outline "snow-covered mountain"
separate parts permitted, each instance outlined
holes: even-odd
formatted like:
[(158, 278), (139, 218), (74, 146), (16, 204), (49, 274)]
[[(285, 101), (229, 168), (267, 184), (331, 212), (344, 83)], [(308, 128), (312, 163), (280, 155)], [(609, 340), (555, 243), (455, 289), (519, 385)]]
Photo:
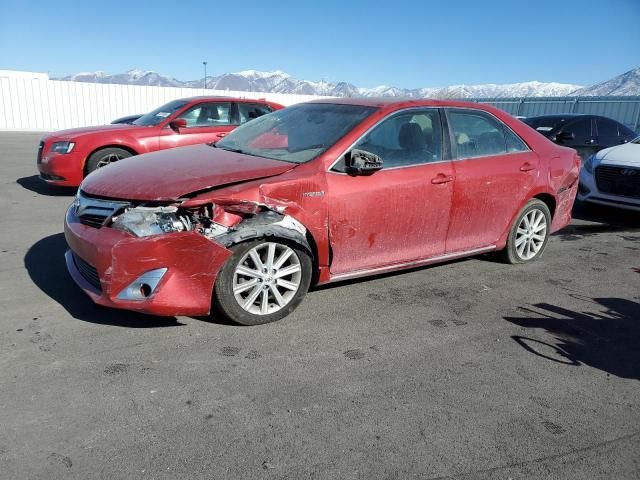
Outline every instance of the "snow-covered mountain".
[(605, 96), (614, 95), (618, 96), (629, 95), (640, 95), (640, 67), (638, 67), (606, 81), (593, 85), (593, 86), (580, 89), (572, 94), (578, 96)]
[(111, 75), (103, 71), (89, 72), (84, 72), (64, 77), (60, 79), (70, 81), (96, 83), (123, 84), (157, 86), (163, 86), (180, 87), (184, 86), (184, 82), (182, 82), (173, 78), (164, 76), (152, 71), (145, 71), (137, 69), (132, 69), (125, 73)]
[[(263, 92), (268, 93), (287, 93), (332, 96), (399, 97), (422, 98), (471, 98), (540, 97), (576, 95), (640, 95), (640, 67), (611, 80), (591, 87), (553, 82), (542, 82), (534, 81), (511, 84), (456, 85), (439, 88), (427, 87), (416, 89), (407, 89), (390, 86), (381, 86), (370, 88), (359, 88), (351, 83), (301, 80), (279, 70), (270, 72), (250, 70), (207, 77), (207, 88), (219, 90)], [(134, 69), (122, 74), (111, 75), (101, 71), (72, 75), (60, 79), (70, 81), (202, 88), (205, 79), (182, 81), (153, 72)]]

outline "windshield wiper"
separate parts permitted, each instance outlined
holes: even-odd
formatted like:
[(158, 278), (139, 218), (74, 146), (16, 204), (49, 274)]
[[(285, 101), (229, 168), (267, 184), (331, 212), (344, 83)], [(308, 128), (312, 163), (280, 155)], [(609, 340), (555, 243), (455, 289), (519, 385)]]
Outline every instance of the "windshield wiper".
[(322, 148), (326, 145), (322, 144), (313, 144), (315, 145), (306, 146), (301, 148), (295, 149), (287, 149), (289, 154), (290, 153), (295, 153), (307, 150), (310, 150), (320, 148)]
[(213, 142), (207, 144), (210, 146), (216, 148), (218, 148), (236, 153), (245, 153), (242, 149), (230, 147), (220, 146)]

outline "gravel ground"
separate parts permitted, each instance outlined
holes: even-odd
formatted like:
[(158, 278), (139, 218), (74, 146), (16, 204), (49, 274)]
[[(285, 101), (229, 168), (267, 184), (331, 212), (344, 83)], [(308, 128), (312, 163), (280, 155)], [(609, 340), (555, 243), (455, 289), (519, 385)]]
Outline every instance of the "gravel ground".
[(486, 256), (317, 289), (310, 294), (294, 314), (280, 322), (258, 327), (238, 327), (211, 319), (153, 317), (95, 307), (72, 282), (64, 267), (63, 215), (75, 192), (46, 187), (35, 175), (35, 154), (39, 135), (31, 133), (0, 133), (1, 170), (0, 255), (0, 479), (152, 478), (157, 479), (509, 479), (637, 479), (640, 472), (640, 215), (611, 209), (578, 207), (572, 225), (553, 237), (543, 259), (529, 266), (507, 266)]

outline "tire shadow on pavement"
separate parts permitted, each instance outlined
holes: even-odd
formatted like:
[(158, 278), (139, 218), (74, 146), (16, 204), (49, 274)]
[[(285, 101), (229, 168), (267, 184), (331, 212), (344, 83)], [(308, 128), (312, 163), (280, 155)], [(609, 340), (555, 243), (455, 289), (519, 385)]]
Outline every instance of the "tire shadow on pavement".
[(607, 297), (589, 299), (592, 303), (591, 311), (576, 311), (552, 304), (544, 303), (521, 307), (517, 310), (528, 315), (521, 317), (503, 317), (508, 321), (519, 326), (532, 329), (541, 329), (553, 336), (552, 340), (512, 335), (512, 339), (527, 351), (545, 359), (570, 366), (587, 365), (613, 375), (623, 378), (640, 380), (640, 349), (637, 342), (640, 337), (640, 302), (621, 298)]
[(64, 254), (67, 249), (67, 245), (63, 234), (59, 233), (40, 240), (30, 247), (24, 259), (24, 264), (31, 279), (44, 293), (64, 307), (71, 316), (77, 319), (92, 323), (132, 328), (151, 328), (180, 326), (184, 324), (177, 321), (176, 317), (161, 317), (121, 310), (105, 308), (95, 305), (90, 299), (75, 283), (67, 271)]

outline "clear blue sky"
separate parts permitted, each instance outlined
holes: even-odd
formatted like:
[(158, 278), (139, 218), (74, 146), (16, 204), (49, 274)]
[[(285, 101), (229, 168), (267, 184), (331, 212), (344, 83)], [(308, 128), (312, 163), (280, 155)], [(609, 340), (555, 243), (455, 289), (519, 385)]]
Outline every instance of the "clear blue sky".
[(47, 71), (53, 76), (96, 70), (118, 73), (134, 68), (148, 69), (183, 80), (202, 78), (202, 60), (207, 60), (210, 75), (249, 69), (286, 71), (296, 77), (313, 80), (348, 81), (364, 88), (384, 84), (410, 88), (465, 83), (507, 83), (534, 80), (589, 84), (609, 78), (640, 65), (640, 0), (460, 0), (294, 1), (178, 1), (32, 1), (0, 0), (0, 69)]

